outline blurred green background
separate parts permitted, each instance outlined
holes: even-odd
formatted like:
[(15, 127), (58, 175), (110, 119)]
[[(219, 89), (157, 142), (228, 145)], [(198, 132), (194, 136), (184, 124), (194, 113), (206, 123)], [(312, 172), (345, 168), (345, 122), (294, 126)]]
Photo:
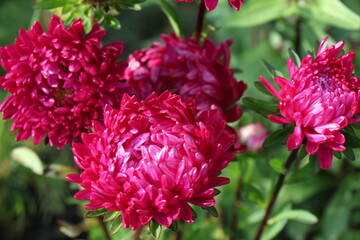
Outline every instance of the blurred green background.
[[(256, 90), (253, 84), (261, 74), (268, 79), (272, 79), (263, 64), (263, 59), (282, 72), (287, 77), (286, 61), (289, 57), (288, 48), (295, 48), (302, 58), (314, 49), (314, 43), (328, 36), (331, 45), (341, 40), (346, 40), (345, 51), (354, 50), (360, 53), (360, 0), (246, 0), (242, 9), (238, 13), (230, 8), (226, 0), (220, 0), (216, 10), (208, 13), (206, 21), (218, 29), (209, 36), (217, 43), (233, 37), (231, 65), (238, 80), (243, 80), (249, 85), (245, 95), (267, 100), (265, 95)], [(64, 180), (64, 175), (73, 168), (72, 155), (68, 147), (59, 151), (44, 144), (34, 146), (31, 141), (14, 142), (15, 133), (10, 132), (11, 121), (0, 120), (0, 239), (6, 240), (25, 239), (53, 240), (68, 239), (104, 239), (99, 222), (95, 219), (83, 219), (82, 202), (73, 200), (72, 196), (77, 189), (75, 185), (70, 184)], [(291, 170), (262, 239), (325, 240), (360, 240), (360, 167), (359, 152), (355, 151), (355, 161), (351, 161), (347, 155), (335, 160), (331, 170), (314, 173), (307, 157), (296, 163)], [(196, 223), (190, 224), (180, 224), (178, 233), (164, 229), (160, 239), (237, 239), (245, 240), (253, 238), (278, 175), (278, 167), (288, 156), (288, 151), (280, 144), (256, 153), (250, 152), (239, 154), (236, 159), (221, 175), (231, 178), (231, 183), (221, 188), (222, 193), (217, 198), (217, 209), (220, 215), (218, 219), (197, 208), (198, 216)], [(170, 33), (172, 29), (166, 17), (154, 0), (147, 0), (142, 6), (142, 11), (124, 11), (117, 18), (122, 26), (119, 31), (105, 26), (108, 32), (104, 39), (104, 44), (115, 41), (122, 41), (126, 44), (121, 60), (125, 61), (130, 53), (137, 49), (148, 47), (152, 41), (159, 40), (160, 33)], [(51, 12), (32, 8), (35, 1), (25, 0), (0, 0), (0, 47), (12, 44), (20, 28), (28, 29), (36, 19), (46, 26)], [(197, 3), (175, 3), (170, 0), (179, 16), (181, 28), (185, 37), (190, 37), (195, 26), (197, 10)], [(236, 128), (255, 122), (262, 122), (270, 132), (280, 128), (261, 116), (244, 108), (244, 114), (240, 121), (232, 126)], [(112, 239), (134, 239), (132, 231), (122, 229)], [(45, 174), (36, 174), (36, 163), (45, 166)], [(360, 71), (360, 57), (356, 56), (355, 71)], [(143, 229), (143, 239), (151, 239), (147, 229)], [(1, 102), (8, 94), (0, 89)], [(6, 75), (0, 68), (0, 75)]]

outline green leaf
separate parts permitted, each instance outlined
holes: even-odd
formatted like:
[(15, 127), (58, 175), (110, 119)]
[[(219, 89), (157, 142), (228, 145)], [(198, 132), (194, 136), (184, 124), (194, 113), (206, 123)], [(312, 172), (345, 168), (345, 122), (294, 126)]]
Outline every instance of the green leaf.
[(241, 195), (249, 201), (263, 207), (265, 203), (264, 196), (260, 190), (251, 184), (245, 184), (241, 192)]
[(71, 0), (43, 0), (35, 5), (35, 8), (39, 8), (50, 9), (64, 6), (71, 2)]
[(289, 177), (286, 181), (286, 183), (297, 183), (309, 180), (310, 179), (314, 176), (314, 174), (308, 163), (307, 165), (303, 167), (300, 171), (298, 171)]
[(283, 164), (281, 160), (276, 158), (274, 158), (269, 161), (269, 164), (274, 171), (280, 174), (283, 174), (285, 171), (283, 167)]
[(10, 155), (12, 159), (20, 164), (25, 167), (30, 169), (33, 173), (40, 175), (42, 175), (44, 171), (45, 166), (44, 165), (36, 153), (32, 150), (26, 147), (18, 147), (12, 150)]
[(291, 59), (292, 58), (296, 66), (299, 68), (301, 63), (301, 60), (297, 53), (296, 53), (294, 49), (291, 48), (287, 51), (289, 51), (289, 55)]
[(86, 218), (95, 218), (103, 215), (108, 211), (104, 208), (100, 208), (102, 209), (89, 210), (85, 215)]
[(265, 60), (262, 60), (262, 62), (264, 66), (270, 75), (270, 76), (274, 78), (275, 76), (276, 78), (275, 70), (276, 72), (276, 68), (275, 68)]
[(192, 213), (193, 217), (196, 218), (198, 217), (196, 211), (192, 208), (190, 206)]
[(343, 131), (344, 132), (342, 132), (345, 137), (345, 142), (344, 146), (347, 148), (360, 148), (360, 140), (359, 138), (348, 133)]
[(151, 220), (149, 224), (149, 228), (151, 235), (155, 238), (153, 239), (158, 240), (160, 237), (162, 230), (162, 226), (160, 224), (153, 220)]
[(308, 224), (314, 224), (318, 222), (318, 221), (317, 217), (313, 214), (305, 210), (287, 210), (289, 211), (282, 212), (277, 215), (274, 217), (269, 219), (267, 223), (267, 224), (271, 225), (279, 221), (284, 220), (292, 220), (303, 223)]
[(269, 103), (262, 100), (257, 99), (250, 97), (245, 97), (244, 99), (243, 97), (243, 102), (246, 107), (266, 117), (271, 114), (274, 115), (278, 115), (277, 111), (277, 107)]
[(263, 144), (263, 147), (266, 148), (271, 147), (284, 145), (289, 136), (293, 131), (293, 127), (288, 127), (286, 128), (277, 130), (269, 135), (265, 140)]
[(110, 228), (110, 235), (114, 235), (121, 229), (122, 225), (122, 219), (120, 215), (119, 217), (115, 218), (112, 222)]
[(350, 160), (354, 161), (356, 158), (354, 153), (352, 149), (350, 148), (346, 148), (343, 152), (343, 153), (347, 159), (348, 158)]
[(105, 16), (104, 12), (98, 9), (97, 9), (94, 11), (95, 19), (97, 22), (102, 22), (104, 20)]
[(219, 189), (215, 188), (214, 189), (214, 196), (216, 196), (220, 194), (221, 192)]
[(341, 160), (342, 159), (342, 155), (341, 152), (335, 151), (333, 151), (333, 154), (337, 159)]
[(244, 4), (238, 14), (234, 14), (227, 18), (224, 23), (221, 24), (221, 26), (232, 27), (250, 27), (260, 25), (276, 19), (287, 17), (295, 14), (297, 7), (296, 3), (286, 0), (271, 0), (273, 1), (265, 0), (256, 0), (254, 1), (250, 1)]
[(212, 216), (216, 217), (220, 216), (219, 215), (215, 207), (213, 206), (209, 207), (200, 207), (203, 209), (209, 212)]
[(350, 9), (339, 0), (313, 0), (311, 1), (305, 1), (300, 10), (301, 15), (309, 21), (316, 21), (320, 22), (341, 28), (349, 30), (360, 30), (360, 16)]
[(169, 229), (173, 231), (177, 231), (178, 229), (178, 223), (175, 219), (169, 227)]
[(174, 31), (177, 36), (182, 37), (182, 35), (179, 23), (179, 18), (174, 8), (165, 0), (157, 0), (157, 3), (160, 7), (167, 17)]
[(118, 217), (120, 216), (121, 212), (119, 211), (109, 211), (104, 215), (103, 222), (109, 222), (114, 220)]
[(316, 174), (320, 171), (320, 166), (318, 162), (317, 154), (313, 155), (309, 155), (309, 165), (312, 170), (313, 173)]
[(111, 15), (105, 15), (104, 20), (105, 23), (111, 27), (116, 29), (120, 29), (121, 27), (121, 25), (118, 19), (115, 17)]
[(272, 94), (268, 92), (268, 91), (261, 82), (257, 81), (253, 83), (255, 84), (253, 85), (257, 88), (256, 89), (260, 91), (260, 92), (270, 96), (274, 96)]
[(298, 160), (302, 160), (307, 154), (305, 145), (303, 143), (300, 147), (300, 148), (297, 154), (297, 158)]

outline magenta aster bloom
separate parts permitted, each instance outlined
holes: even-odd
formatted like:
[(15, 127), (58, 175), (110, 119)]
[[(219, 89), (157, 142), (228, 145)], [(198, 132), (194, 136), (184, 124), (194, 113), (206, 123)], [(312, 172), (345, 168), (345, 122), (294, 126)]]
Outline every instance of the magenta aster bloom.
[[(204, 0), (204, 3), (207, 10), (210, 11), (215, 9), (218, 3), (218, 0)], [(243, 1), (241, 0), (228, 0), (229, 3), (233, 9), (238, 10), (241, 8)], [(176, 0), (176, 2), (193, 2), (193, 0)]]
[(220, 109), (228, 122), (236, 121), (242, 114), (240, 106), (233, 106), (242, 95), (247, 86), (243, 82), (239, 82), (234, 78), (233, 73), (229, 66), (230, 60), (230, 46), (233, 40), (227, 40), (216, 47), (208, 38), (202, 48), (198, 42), (191, 38), (187, 39), (182, 39), (173, 34), (170, 35), (161, 35), (163, 41), (158, 41), (153, 43), (150, 48), (136, 51), (128, 58), (128, 66), (125, 71), (125, 77), (128, 83), (135, 88), (136, 94), (139, 99), (144, 99), (153, 92), (160, 94), (165, 90), (169, 90), (185, 98), (194, 97), (199, 111), (212, 108), (212, 107)]
[(101, 47), (100, 40), (105, 35), (105, 31), (101, 30), (98, 24), (94, 25), (90, 33), (84, 37), (84, 27), (82, 22), (79, 18), (67, 29), (56, 15), (51, 18), (47, 33), (43, 31), (40, 25), (37, 21), (29, 31), (19, 30), (19, 39), (15, 39), (15, 44), (0, 48), (0, 54), (1, 64), (7, 72), (6, 76), (0, 77), (0, 86), (11, 94), (0, 106), (4, 119), (10, 118), (14, 120), (11, 130), (20, 129), (15, 140), (25, 140), (32, 136), (34, 137), (34, 144), (38, 144), (47, 133), (50, 144), (59, 148), (79, 137), (81, 132), (87, 131), (91, 124), (91, 119), (101, 119), (104, 104), (119, 105), (121, 98), (121, 94), (125, 89), (126, 84), (119, 81), (123, 74), (126, 63), (116, 62), (123, 49), (123, 43), (117, 42)]
[(122, 211), (123, 227), (136, 229), (143, 225), (148, 224), (151, 219), (166, 227), (170, 226), (173, 220), (181, 219), (188, 223), (194, 221), (189, 203), (205, 207), (209, 207), (215, 205), (214, 194), (214, 187), (227, 184), (230, 179), (217, 176), (224, 167), (235, 157), (229, 150), (235, 139), (227, 136), (224, 131), (226, 124), (218, 110), (208, 110), (201, 112), (196, 118), (196, 109), (193, 99), (182, 100), (180, 96), (172, 94), (167, 91), (158, 96), (154, 93), (143, 101), (138, 102), (135, 96), (129, 97), (126, 93), (122, 101), (120, 111), (107, 106), (104, 113), (104, 126), (95, 121), (93, 125), (94, 133), (82, 133), (83, 143), (73, 143), (73, 149), (76, 164), (84, 171), (79, 175), (72, 174), (67, 177), (69, 181), (79, 183), (85, 189), (75, 194), (75, 198), (84, 199), (92, 201), (84, 207), (90, 210), (102, 208), (112, 211)]
[(260, 75), (260, 80), (270, 93), (271, 93), (280, 100), (278, 106), (282, 117), (271, 115), (268, 117), (273, 123), (284, 124), (294, 123), (295, 127), (294, 131), (289, 137), (287, 141), (287, 149), (292, 150), (298, 148), (302, 145), (304, 137), (306, 140), (306, 150), (309, 155), (318, 153), (318, 160), (321, 168), (325, 169), (329, 169), (332, 163), (333, 155), (333, 151), (345, 151), (344, 147), (345, 137), (340, 131), (348, 125), (360, 121), (354, 117), (358, 113), (359, 105), (359, 97), (360, 79), (352, 75), (354, 67), (352, 63), (355, 55), (355, 51), (351, 51), (339, 57), (337, 57), (343, 48), (345, 42), (341, 41), (335, 45), (325, 48), (328, 40), (326, 37), (320, 45), (316, 58), (313, 61), (312, 56), (308, 55), (303, 59), (299, 68), (296, 67), (292, 59), (288, 59), (288, 67), (291, 79), (290, 81), (280, 77), (273, 79), (281, 88), (279, 92)]

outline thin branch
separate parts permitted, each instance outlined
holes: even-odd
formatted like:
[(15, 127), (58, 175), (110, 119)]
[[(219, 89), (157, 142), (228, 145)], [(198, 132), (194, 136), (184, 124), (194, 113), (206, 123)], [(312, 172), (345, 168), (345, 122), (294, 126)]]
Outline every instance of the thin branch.
[(111, 240), (111, 238), (110, 234), (106, 225), (103, 221), (103, 217), (101, 216), (99, 216), (98, 219), (100, 223), (100, 225), (102, 229), (106, 240)]
[(201, 36), (203, 25), (205, 14), (205, 7), (204, 0), (202, 0), (199, 5), (198, 13), (197, 18), (196, 29), (195, 27), (194, 37), (196, 41), (200, 42)]
[(256, 236), (255, 236), (254, 240), (260, 240), (261, 237), (271, 213), (273, 207), (277, 199), (279, 193), (284, 183), (285, 178), (288, 171), (294, 161), (295, 161), (298, 150), (299, 149), (296, 149), (291, 152), (284, 166), (284, 173), (280, 174), (277, 182), (272, 196), (266, 209), (266, 211), (261, 223), (258, 229)]

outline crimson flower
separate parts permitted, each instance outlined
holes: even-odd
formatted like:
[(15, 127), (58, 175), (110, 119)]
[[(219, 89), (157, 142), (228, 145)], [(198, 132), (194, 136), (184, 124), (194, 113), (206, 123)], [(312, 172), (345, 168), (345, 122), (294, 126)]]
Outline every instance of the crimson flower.
[(0, 54), (1, 64), (7, 72), (6, 76), (0, 77), (0, 86), (11, 94), (0, 106), (4, 119), (10, 118), (14, 120), (12, 130), (19, 129), (16, 140), (25, 140), (32, 136), (35, 145), (47, 134), (50, 145), (60, 148), (79, 137), (81, 132), (87, 131), (91, 124), (91, 120), (102, 118), (102, 109), (105, 104), (119, 105), (121, 98), (121, 94), (126, 88), (127, 84), (120, 82), (126, 63), (116, 62), (123, 49), (123, 43), (117, 42), (101, 47), (100, 40), (105, 35), (105, 31), (101, 30), (98, 24), (94, 25), (90, 33), (84, 37), (84, 24), (79, 18), (69, 28), (65, 28), (60, 18), (54, 15), (50, 20), (48, 31), (44, 32), (38, 22), (34, 23), (31, 30), (19, 30), (19, 37), (14, 44), (0, 48)]
[[(204, 0), (204, 3), (207, 10), (210, 11), (215, 9), (218, 3), (218, 0)], [(229, 3), (233, 9), (238, 10), (241, 8), (243, 1), (241, 0), (228, 0)], [(176, 2), (193, 2), (193, 0), (176, 0)]]
[(240, 117), (242, 113), (240, 106), (234, 106), (236, 102), (242, 95), (246, 88), (246, 84), (239, 82), (234, 78), (233, 73), (229, 66), (230, 62), (230, 52), (229, 48), (232, 42), (230, 39), (217, 46), (207, 38), (202, 46), (192, 38), (186, 39), (182, 39), (173, 34), (169, 35), (161, 35), (162, 41), (157, 41), (152, 44), (150, 48), (136, 51), (128, 57), (128, 66), (125, 71), (125, 78), (130, 85), (134, 87), (136, 96), (140, 99), (144, 99), (153, 92), (160, 94), (165, 90), (169, 90), (185, 98), (194, 97), (199, 111), (212, 108), (216, 108), (222, 111), (225, 118), (229, 123), (235, 121)]
[(181, 219), (187, 222), (194, 222), (191, 208), (188, 203), (204, 207), (209, 207), (215, 205), (214, 194), (214, 187), (229, 183), (229, 179), (217, 176), (235, 156), (229, 150), (236, 138), (230, 138), (223, 132), (226, 124), (218, 110), (206, 110), (196, 116), (196, 107), (192, 99), (183, 100), (178, 96), (167, 91), (159, 96), (153, 92), (145, 101), (138, 102), (135, 96), (124, 95), (119, 111), (108, 106), (104, 109), (104, 126), (95, 120), (93, 124), (94, 133), (82, 133), (83, 143), (73, 143), (73, 149), (76, 164), (84, 170), (80, 175), (72, 174), (68, 175), (67, 179), (78, 184), (84, 189), (75, 194), (75, 198), (91, 200), (84, 208), (91, 210), (104, 208), (110, 211), (122, 211), (122, 221), (125, 228), (129, 227), (135, 229), (147, 224), (152, 219), (166, 227), (170, 226), (173, 220)]
[(303, 59), (299, 68), (297, 68), (292, 58), (288, 60), (288, 67), (291, 79), (290, 81), (281, 77), (275, 77), (274, 81), (280, 86), (279, 92), (268, 82), (261, 75), (259, 79), (270, 93), (279, 99), (278, 106), (282, 117), (271, 115), (268, 116), (273, 123), (284, 124), (294, 123), (295, 127), (294, 131), (289, 137), (286, 144), (289, 150), (299, 148), (305, 137), (306, 141), (306, 150), (308, 154), (312, 155), (317, 153), (320, 167), (327, 170), (331, 167), (333, 156), (333, 151), (344, 151), (345, 137), (340, 131), (349, 125), (360, 121), (360, 120), (354, 116), (358, 113), (359, 105), (359, 97), (360, 79), (352, 75), (354, 67), (352, 61), (354, 60), (355, 52), (351, 51), (339, 57), (338, 56), (344, 45), (343, 41), (338, 42), (337, 44), (326, 48), (328, 39), (324, 38), (320, 44), (317, 55), (314, 60), (310, 54)]

